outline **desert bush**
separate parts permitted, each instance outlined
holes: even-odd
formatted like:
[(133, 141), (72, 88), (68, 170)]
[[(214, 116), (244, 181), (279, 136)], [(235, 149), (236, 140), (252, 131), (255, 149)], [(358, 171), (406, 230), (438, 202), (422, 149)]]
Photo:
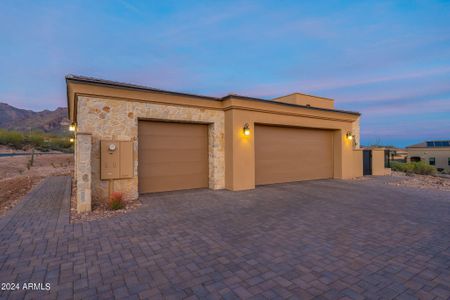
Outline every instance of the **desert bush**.
[(415, 163), (414, 164), (414, 173), (424, 175), (433, 175), (437, 173), (437, 171), (435, 167), (431, 165), (427, 164), (423, 162), (417, 162)]
[(391, 169), (395, 171), (406, 172), (404, 173), (410, 174), (412, 173), (426, 175), (432, 175), (436, 174), (436, 168), (423, 162), (417, 162), (403, 163), (394, 161), (392, 162), (391, 163)]
[(109, 208), (112, 210), (116, 210), (124, 208), (123, 194), (120, 192), (112, 192), (111, 196), (109, 200)]
[(71, 152), (73, 147), (73, 144), (68, 140), (70, 139), (66, 138), (57, 137), (52, 139), (48, 142), (49, 149), (57, 150), (65, 152)]
[(73, 145), (67, 136), (59, 136), (46, 133), (38, 132), (22, 133), (22, 132), (0, 129), (0, 145), (5, 145), (17, 149), (23, 149), (29, 146), (37, 150), (45, 152), (52, 150), (64, 152), (73, 152)]
[(9, 131), (1, 129), (0, 130), (0, 144), (10, 146), (16, 149), (18, 149), (22, 148), (25, 143), (24, 141), (24, 137), (22, 133), (14, 131)]
[(414, 171), (414, 166), (410, 163), (403, 163), (395, 161), (392, 161), (391, 164), (391, 169), (394, 171), (396, 171), (408, 173), (412, 173), (413, 169)]
[(42, 134), (36, 133), (31, 133), (29, 134), (24, 136), (24, 142), (27, 144), (32, 146), (36, 148), (42, 146), (44, 143), (44, 137)]

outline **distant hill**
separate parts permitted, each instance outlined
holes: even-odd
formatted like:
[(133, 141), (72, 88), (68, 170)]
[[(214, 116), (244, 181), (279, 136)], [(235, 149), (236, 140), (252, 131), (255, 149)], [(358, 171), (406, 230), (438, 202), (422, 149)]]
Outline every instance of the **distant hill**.
[(23, 132), (31, 131), (40, 131), (48, 133), (61, 134), (67, 134), (68, 132), (67, 125), (68, 127), (69, 122), (67, 118), (67, 108), (60, 107), (53, 111), (47, 110), (36, 112), (31, 110), (27, 110), (14, 107), (6, 103), (0, 103), (0, 128), (11, 130), (15, 130)]

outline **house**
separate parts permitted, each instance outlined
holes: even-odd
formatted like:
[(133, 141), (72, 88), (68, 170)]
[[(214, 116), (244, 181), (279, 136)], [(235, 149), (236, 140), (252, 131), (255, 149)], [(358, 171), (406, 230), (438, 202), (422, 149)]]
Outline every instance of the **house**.
[(408, 154), (407, 158), (408, 162), (414, 162), (423, 161), (427, 163), (436, 167), (438, 171), (444, 171), (450, 172), (450, 140), (441, 140), (437, 141), (427, 141), (406, 147)]
[(66, 79), (69, 117), (76, 131), (75, 146), (75, 178), (77, 186), (77, 211), (91, 210), (91, 201), (100, 201), (107, 198), (111, 190), (124, 192), (125, 198), (136, 198), (139, 194), (197, 188), (224, 189), (235, 191), (253, 189), (259, 185), (305, 180), (334, 178), (347, 179), (362, 176), (362, 152), (359, 148), (359, 113), (335, 109), (334, 100), (297, 93), (268, 100), (232, 94), (220, 98), (162, 90), (136, 85), (86, 77), (69, 75)]
[(402, 162), (406, 162), (407, 157), (408, 153), (406, 149), (399, 148), (393, 147), (388, 147), (387, 150), (389, 150), (389, 153), (391, 157), (390, 160), (393, 161)]

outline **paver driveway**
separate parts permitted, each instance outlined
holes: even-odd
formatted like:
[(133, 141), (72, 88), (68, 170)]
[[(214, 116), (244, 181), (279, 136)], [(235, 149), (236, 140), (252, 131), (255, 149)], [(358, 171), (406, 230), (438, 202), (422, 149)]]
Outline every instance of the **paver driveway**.
[(446, 299), (450, 297), (450, 194), (445, 192), (398, 187), (384, 184), (385, 179), (373, 179), (357, 181), (326, 180), (264, 186), (251, 191), (238, 192), (199, 190), (148, 195), (142, 198), (144, 204), (138, 210), (122, 216), (80, 224), (69, 224), (67, 218), (67, 197), (62, 197), (68, 178), (61, 177), (49, 179), (14, 215), (0, 223), (0, 282), (36, 282), (51, 283), (51, 291), (2, 291), (0, 297), (63, 298), (225, 298), (275, 298), (366, 299)]

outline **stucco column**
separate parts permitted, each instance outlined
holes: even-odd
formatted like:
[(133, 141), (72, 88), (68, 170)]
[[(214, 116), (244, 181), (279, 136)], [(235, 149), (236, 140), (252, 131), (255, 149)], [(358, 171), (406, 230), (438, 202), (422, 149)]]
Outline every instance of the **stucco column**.
[[(226, 136), (226, 175), (226, 188), (235, 191), (251, 189), (255, 189), (255, 162), (254, 139), (255, 130), (254, 126), (254, 122), (239, 111), (230, 110), (226, 112), (227, 125), (225, 130)], [(250, 135), (246, 137), (243, 133), (243, 128), (244, 124), (248, 124), (250, 129)]]
[(384, 175), (389, 174), (390, 169), (386, 169), (385, 166), (385, 148), (379, 148), (377, 149), (372, 149), (372, 175), (378, 176), (382, 176)]
[(75, 163), (77, 169), (75, 173), (76, 174), (77, 196), (77, 211), (82, 212), (91, 211), (91, 158), (92, 138), (91, 134), (83, 133), (77, 133), (76, 138), (76, 165)]
[(358, 174), (358, 171), (354, 171), (354, 162), (355, 158), (353, 140), (348, 139), (346, 135), (352, 128), (345, 128), (340, 130), (336, 130), (334, 134), (334, 151), (333, 155), (334, 159), (334, 178), (343, 179), (348, 179), (353, 178), (355, 173)]

